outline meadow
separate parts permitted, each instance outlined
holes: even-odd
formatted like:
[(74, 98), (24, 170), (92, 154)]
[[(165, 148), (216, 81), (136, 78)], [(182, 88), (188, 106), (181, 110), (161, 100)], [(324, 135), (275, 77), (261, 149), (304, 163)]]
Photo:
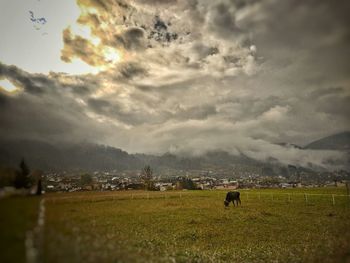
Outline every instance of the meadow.
[(26, 262), (25, 240), (27, 232), (35, 227), (37, 220), (37, 213), (39, 201), (39, 197), (32, 197), (28, 198), (22, 197), (14, 197), (12, 198), (0, 199), (0, 262)]
[[(324, 188), (320, 189), (291, 189), (241, 190), (242, 206), (225, 209), (222, 202), (227, 191), (144, 192), (140, 191), (59, 193), (45, 194), (45, 224), (42, 229), (44, 240), (40, 246), (40, 260), (44, 262), (350, 262), (350, 200), (344, 188)], [(6, 202), (13, 202), (12, 199), (0, 200), (0, 205), (4, 206)], [(31, 205), (39, 200), (31, 198)], [(6, 222), (1, 215), (1, 225)], [(23, 215), (31, 218), (33, 214)], [(331, 194), (335, 194), (334, 202)], [(28, 202), (25, 197), (22, 202)], [(16, 215), (8, 213), (12, 217)]]

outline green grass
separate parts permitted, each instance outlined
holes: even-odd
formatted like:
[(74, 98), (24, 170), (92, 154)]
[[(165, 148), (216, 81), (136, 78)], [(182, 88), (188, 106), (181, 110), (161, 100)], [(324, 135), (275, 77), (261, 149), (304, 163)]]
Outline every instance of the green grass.
[[(346, 193), (344, 188), (324, 188), (326, 189), (241, 190), (242, 207), (223, 208), (223, 201), (226, 191), (187, 191), (179, 192), (145, 192), (141, 191), (109, 192), (88, 192), (57, 194), (49, 194), (45, 195), (46, 217), (44, 232), (45, 243), (42, 249), (45, 262), (350, 262), (350, 199), (345, 196), (336, 196), (335, 205), (332, 205), (331, 193), (342, 195)], [(16, 200), (29, 208), (37, 209), (37, 205), (31, 207), (26, 199)], [(307, 204), (304, 198), (304, 193), (309, 194)], [(312, 195), (326, 192), (327, 196)], [(15, 202), (9, 198), (1, 202)], [(6, 209), (11, 210), (9, 204)], [(14, 230), (19, 233), (20, 229)], [(21, 262), (16, 260), (11, 262)]]
[[(346, 197), (336, 197), (336, 205), (332, 205), (331, 196), (309, 196), (306, 204), (303, 193), (313, 194), (326, 193), (345, 194), (344, 189), (327, 189), (247, 190), (241, 190), (243, 207), (223, 209), (223, 201), (226, 191), (205, 191), (183, 192), (181, 199), (179, 193), (157, 193), (135, 192), (103, 193), (77, 193), (66, 195), (49, 195), (47, 205), (47, 220), (45, 258), (47, 262), (169, 262), (312, 262), (345, 262), (350, 259), (350, 200)], [(288, 192), (292, 197), (288, 203)]]
[(26, 232), (33, 229), (36, 223), (39, 198), (35, 197), (14, 197), (12, 198), (0, 199), (0, 246), (1, 250), (0, 257), (0, 262), (25, 262), (25, 240)]

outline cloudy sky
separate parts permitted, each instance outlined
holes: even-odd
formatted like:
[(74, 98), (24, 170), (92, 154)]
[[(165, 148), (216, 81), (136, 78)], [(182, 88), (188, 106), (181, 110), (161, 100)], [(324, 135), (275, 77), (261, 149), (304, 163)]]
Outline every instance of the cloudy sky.
[(316, 139), (339, 132), (350, 130), (350, 30), (349, 1), (313, 0), (304, 1), (292, 0), (281, 1), (276, 0), (96, 0), (1, 0), (0, 5), (0, 117), (2, 138), (20, 138), (50, 141), (87, 141), (111, 145), (133, 152), (162, 153), (166, 152), (199, 154), (207, 151), (220, 149), (236, 153), (242, 152), (256, 158), (274, 157), (286, 162), (291, 160), (322, 162), (323, 156), (332, 156), (336, 153), (299, 152), (294, 149), (282, 149), (274, 143), (287, 142), (302, 145)]

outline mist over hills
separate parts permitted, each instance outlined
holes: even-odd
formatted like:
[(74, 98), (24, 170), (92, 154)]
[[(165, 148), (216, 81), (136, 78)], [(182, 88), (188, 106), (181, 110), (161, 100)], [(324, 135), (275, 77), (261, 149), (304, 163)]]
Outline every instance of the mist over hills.
[(329, 150), (350, 151), (350, 132), (346, 130), (346, 132), (339, 133), (334, 135), (328, 136), (312, 142), (308, 144), (303, 148), (308, 149), (325, 150)]
[[(275, 158), (269, 158), (265, 160), (258, 160), (245, 155), (246, 154), (235, 155), (222, 151), (212, 151), (200, 156), (179, 156), (168, 153), (162, 155), (132, 154), (117, 148), (89, 143), (70, 144), (66, 143), (60, 144), (52, 144), (44, 142), (29, 140), (0, 140), (0, 166), (17, 166), (21, 158), (25, 159), (31, 167), (49, 171), (110, 171), (115, 170), (120, 171), (141, 169), (144, 165), (149, 164), (157, 170), (160, 171), (168, 169), (177, 170), (181, 170), (210, 169), (214, 168), (221, 169), (230, 169), (235, 166), (250, 167), (257, 167), (270, 170), (279, 169), (288, 165)], [(288, 150), (305, 151), (309, 150), (318, 151), (328, 150), (345, 152), (349, 152), (350, 136), (350, 132), (343, 132), (314, 141), (302, 148), (293, 144), (285, 143), (277, 144), (281, 147), (285, 147)], [(342, 164), (335, 160), (329, 160), (329, 164), (348, 167), (348, 164)], [(317, 169), (322, 169), (316, 165), (311, 164), (305, 168)]]
[(124, 151), (113, 147), (87, 143), (73, 144), (64, 144), (56, 145), (44, 142), (28, 140), (21, 140), (19, 141), (10, 141), (0, 142), (1, 155), (0, 156), (0, 163), (4, 165), (9, 165), (13, 166), (18, 164), (19, 160), (23, 158), (33, 167), (39, 168), (45, 170), (84, 170), (88, 171), (103, 170), (115, 170), (113, 169), (124, 170), (143, 167), (140, 160)]
[(229, 167), (236, 163), (250, 165), (259, 163), (253, 159), (243, 156), (233, 156), (225, 152), (210, 152), (205, 155), (196, 157), (182, 157), (167, 153), (159, 156), (155, 155), (141, 154), (130, 154), (120, 149), (107, 146), (88, 143), (55, 145), (44, 142), (25, 140), (13, 141), (0, 142), (0, 148), (1, 152), (0, 159), (0, 165), (17, 166), (22, 157), (33, 167), (39, 168), (43, 170), (51, 170), (60, 171), (64, 170), (77, 171), (105, 171), (116, 170), (120, 171), (127, 170), (136, 170), (141, 169), (144, 165), (149, 164), (159, 170), (165, 169), (184, 170), (201, 169), (214, 166), (219, 167)]

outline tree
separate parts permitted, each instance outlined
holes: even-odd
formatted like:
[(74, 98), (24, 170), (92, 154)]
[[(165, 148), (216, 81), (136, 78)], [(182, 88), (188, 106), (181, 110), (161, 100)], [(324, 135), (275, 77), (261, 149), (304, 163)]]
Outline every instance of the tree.
[(89, 174), (83, 174), (82, 176), (81, 174), (80, 181), (81, 185), (87, 185), (92, 183), (93, 179), (91, 175)]
[(182, 177), (184, 178), (181, 178), (180, 184), (182, 189), (195, 190), (196, 188), (196, 186), (194, 182), (189, 178), (188, 178)]
[(42, 193), (42, 181), (40, 178), (37, 183), (37, 186), (36, 195), (41, 195)]
[(153, 172), (150, 166), (148, 165), (146, 166), (145, 166), (141, 172), (140, 177), (143, 182), (145, 186), (145, 190), (153, 190), (155, 189), (153, 179)]
[(16, 188), (29, 188), (31, 185), (30, 175), (30, 171), (24, 159), (22, 159), (19, 166), (20, 166), (20, 170), (18, 170), (16, 171), (16, 175), (14, 183)]

